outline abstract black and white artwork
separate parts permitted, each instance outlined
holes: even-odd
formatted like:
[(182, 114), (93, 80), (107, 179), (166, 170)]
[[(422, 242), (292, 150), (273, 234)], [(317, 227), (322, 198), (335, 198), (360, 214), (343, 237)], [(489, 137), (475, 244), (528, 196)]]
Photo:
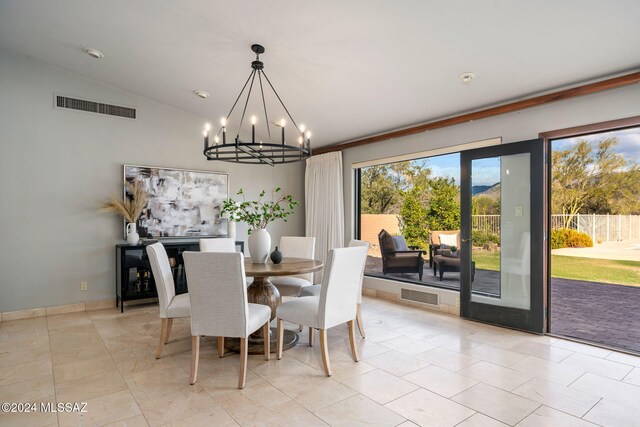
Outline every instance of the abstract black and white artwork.
[[(142, 184), (148, 196), (148, 203), (138, 222), (138, 233), (143, 237), (184, 237), (207, 236), (227, 236), (227, 220), (221, 218), (221, 210), (223, 203), (228, 197), (228, 174), (222, 173), (128, 165), (124, 165), (124, 177), (126, 182), (131, 183), (138, 179)], [(129, 196), (125, 187), (125, 197)]]

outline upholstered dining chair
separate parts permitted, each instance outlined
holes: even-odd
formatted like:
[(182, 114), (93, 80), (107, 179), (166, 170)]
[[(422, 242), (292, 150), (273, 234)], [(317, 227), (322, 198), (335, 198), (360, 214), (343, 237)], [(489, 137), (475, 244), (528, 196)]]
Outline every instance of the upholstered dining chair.
[[(362, 299), (362, 287), (365, 265), (363, 267), (360, 278), (360, 284), (358, 294), (358, 300), (356, 316), (356, 321), (361, 337), (365, 338), (366, 336), (363, 324), (361, 311)], [(313, 296), (320, 296), (321, 285), (313, 285), (311, 286), (305, 287), (301, 290), (299, 295), (300, 297)], [(347, 247), (366, 247), (367, 252), (368, 252), (370, 244), (365, 241), (352, 239), (349, 243)], [(310, 329), (309, 334), (309, 344), (313, 345), (313, 329)]]
[(330, 377), (332, 375), (328, 351), (327, 336), (327, 330), (333, 327), (346, 322), (348, 326), (349, 339), (352, 355), (355, 362), (359, 360), (355, 339), (355, 329), (354, 322), (356, 313), (361, 274), (365, 264), (367, 255), (367, 248), (360, 246), (354, 247), (334, 249), (329, 251), (322, 282), (320, 295), (294, 299), (283, 303), (279, 305), (276, 312), (277, 322), (277, 358), (281, 360), (283, 345), (284, 321), (300, 324), (319, 330), (322, 361), (325, 374)]
[[(200, 252), (236, 252), (236, 247), (234, 239), (228, 238), (209, 238), (205, 239), (200, 239)], [(252, 280), (251, 278), (246, 278), (246, 282), (247, 286), (251, 284)], [(223, 351), (223, 349), (219, 349), (219, 351)]]
[(147, 245), (146, 250), (149, 260), (157, 290), (161, 322), (161, 330), (159, 343), (156, 354), (156, 359), (160, 358), (164, 346), (169, 340), (170, 335), (174, 318), (182, 318), (190, 316), (190, 303), (188, 293), (179, 295), (175, 295), (175, 289), (174, 280), (169, 260), (163, 244), (159, 242), (148, 246)]
[(204, 239), (200, 239), (199, 244), (201, 252), (235, 252), (236, 248), (235, 241), (230, 238), (208, 238)]
[(224, 346), (224, 337), (240, 338), (240, 368), (238, 388), (243, 389), (245, 384), (248, 352), (247, 339), (250, 334), (261, 328), (265, 337), (264, 342), (264, 359), (269, 360), (270, 350), (269, 327), (271, 308), (265, 305), (248, 303), (245, 281), (244, 258), (243, 253), (233, 252), (227, 253), (185, 252), (183, 256), (185, 263), (191, 307), (192, 358), (190, 384), (194, 384), (197, 380), (200, 340), (201, 336), (217, 336), (219, 348)]
[[(310, 259), (314, 259), (315, 253), (315, 237), (306, 237), (282, 236), (280, 242), (279, 249), (284, 257), (293, 257)], [(271, 283), (277, 288), (281, 296), (298, 296), (300, 292), (304, 287), (313, 285), (313, 273), (292, 276), (284, 276), (274, 277), (270, 279)]]

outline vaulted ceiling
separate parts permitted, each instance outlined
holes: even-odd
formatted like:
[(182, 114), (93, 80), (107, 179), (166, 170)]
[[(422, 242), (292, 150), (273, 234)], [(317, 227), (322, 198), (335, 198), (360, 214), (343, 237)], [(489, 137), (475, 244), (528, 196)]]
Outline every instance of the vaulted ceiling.
[[(264, 69), (295, 118), (314, 130), (314, 146), (339, 142), (527, 96), (539, 92), (638, 69), (640, 65), (640, 2), (636, 0), (395, 0), (217, 0), (160, 1), (156, 0), (0, 0), (0, 46), (113, 86), (216, 120), (226, 114), (249, 74), (253, 54), (248, 47), (255, 42), (265, 45)], [(83, 53), (82, 47), (93, 47), (105, 53), (105, 59), (95, 60)], [(458, 75), (469, 70), (478, 76), (469, 85), (461, 82)], [(208, 91), (212, 96), (205, 101), (193, 95), (195, 89)]]

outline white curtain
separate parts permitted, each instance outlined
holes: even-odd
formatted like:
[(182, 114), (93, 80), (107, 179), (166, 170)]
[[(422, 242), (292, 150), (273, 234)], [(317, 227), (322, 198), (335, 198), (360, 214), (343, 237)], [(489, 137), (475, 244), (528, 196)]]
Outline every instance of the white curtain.
[[(312, 236), (316, 238), (316, 258), (326, 262), (326, 256), (329, 250), (344, 247), (344, 212), (343, 191), (342, 152), (333, 152), (315, 156), (306, 160), (305, 187), (306, 236)], [(315, 282), (319, 283), (322, 279), (322, 271), (316, 274)]]

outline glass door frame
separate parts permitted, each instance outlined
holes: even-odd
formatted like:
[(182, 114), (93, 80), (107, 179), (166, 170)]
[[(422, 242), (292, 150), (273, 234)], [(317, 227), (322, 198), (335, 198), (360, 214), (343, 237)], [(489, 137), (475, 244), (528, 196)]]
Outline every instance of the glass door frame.
[[(546, 327), (545, 319), (546, 271), (547, 236), (546, 229), (547, 203), (545, 187), (546, 183), (546, 168), (544, 144), (542, 139), (525, 141), (498, 145), (461, 152), (461, 237), (462, 241), (461, 264), (460, 315), (464, 318), (544, 334)], [(472, 220), (471, 161), (477, 159), (513, 155), (522, 153), (530, 153), (530, 169), (531, 237), (530, 266), (531, 270), (530, 281), (530, 310), (517, 308), (500, 306), (471, 301)]]

